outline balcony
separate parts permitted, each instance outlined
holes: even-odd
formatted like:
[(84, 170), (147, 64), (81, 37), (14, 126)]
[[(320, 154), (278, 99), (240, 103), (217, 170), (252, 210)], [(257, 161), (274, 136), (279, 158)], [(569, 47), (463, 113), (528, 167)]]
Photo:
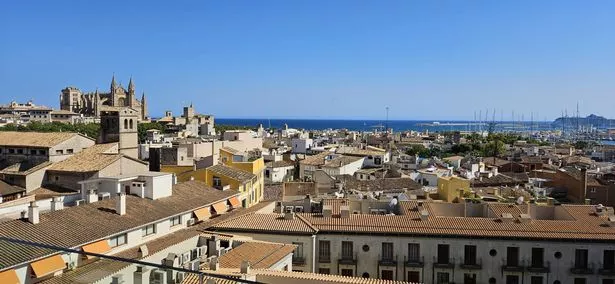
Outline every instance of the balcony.
[(585, 275), (593, 274), (594, 270), (592, 262), (585, 265), (572, 263), (571, 266), (570, 271), (572, 274)]
[(397, 266), (397, 256), (395, 256), (383, 257), (379, 255), (379, 265), (382, 266)]
[(514, 272), (520, 272), (524, 271), (524, 267), (522, 263), (524, 262), (520, 261), (508, 261), (505, 259), (503, 259), (503, 263), (502, 268), (503, 271)]
[(292, 264), (302, 266), (300, 265), (305, 265), (306, 261), (305, 262), (305, 257), (301, 256), (293, 256), (292, 260)]
[(538, 262), (534, 261), (527, 266), (527, 271), (535, 273), (549, 273), (550, 271), (550, 263), (546, 261), (542, 262)]
[(353, 255), (341, 255), (341, 256), (338, 260), (338, 264), (345, 265), (355, 265), (357, 264), (357, 260), (356, 253)]
[(464, 269), (473, 270), (478, 270), (482, 268), (482, 261), (479, 257), (478, 259), (464, 259), (462, 263), (460, 263), (460, 268)]
[(601, 264), (599, 270), (598, 268), (598, 272), (600, 275), (607, 276), (614, 276), (615, 274), (615, 265), (611, 263), (609, 264)]
[(331, 263), (331, 260), (330, 255), (319, 255), (318, 260), (319, 263)]
[(424, 257), (420, 256), (422, 257), (417, 257), (405, 258), (405, 259), (404, 263), (406, 267), (423, 267), (424, 265)]
[(436, 268), (450, 269), (454, 268), (455, 264), (454, 258), (449, 258), (445, 259), (439, 258), (434, 257), (433, 262), (433, 267)]

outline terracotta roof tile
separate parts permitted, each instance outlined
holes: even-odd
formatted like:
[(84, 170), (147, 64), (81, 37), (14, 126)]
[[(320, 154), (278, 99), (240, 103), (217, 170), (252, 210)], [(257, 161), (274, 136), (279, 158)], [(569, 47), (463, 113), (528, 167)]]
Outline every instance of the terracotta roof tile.
[(223, 164), (218, 164), (207, 168), (207, 171), (209, 171), (215, 174), (217, 174), (229, 177), (242, 182), (247, 182), (257, 177), (252, 173), (238, 169), (227, 166)]
[(280, 261), (285, 257), (293, 252), (296, 247), (295, 245), (261, 242), (246, 242), (234, 248), (219, 258), (221, 268), (240, 268), (242, 261), (249, 261), (252, 268), (259, 269), (269, 269), (273, 265)]
[(48, 170), (52, 171), (73, 172), (94, 172), (99, 171), (110, 165), (123, 157), (117, 150), (118, 143), (109, 143), (107, 144), (97, 144), (85, 149), (69, 158), (52, 165)]

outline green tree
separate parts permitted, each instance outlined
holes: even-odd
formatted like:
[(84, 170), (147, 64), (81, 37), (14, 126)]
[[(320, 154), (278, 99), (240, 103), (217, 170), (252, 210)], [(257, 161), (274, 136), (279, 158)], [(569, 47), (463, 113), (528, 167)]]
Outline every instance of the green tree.
[(165, 132), (166, 128), (163, 124), (156, 122), (150, 122), (148, 123), (139, 123), (137, 129), (138, 127), (138, 133), (139, 141), (144, 141), (146, 137), (148, 129), (149, 130), (154, 129), (158, 130), (163, 133)]
[(504, 144), (503, 142), (498, 140), (493, 140), (495, 141), (488, 142), (484, 147), (482, 151), (482, 155), (485, 157), (490, 156), (500, 156), (504, 154), (505, 150)]

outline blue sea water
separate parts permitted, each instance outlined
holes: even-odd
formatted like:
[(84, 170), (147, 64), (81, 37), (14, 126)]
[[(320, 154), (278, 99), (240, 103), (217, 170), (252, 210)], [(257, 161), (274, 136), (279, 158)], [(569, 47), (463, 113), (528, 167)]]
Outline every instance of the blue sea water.
[[(291, 128), (313, 130), (336, 129), (345, 129), (357, 131), (370, 131), (374, 129), (382, 129), (386, 124), (395, 131), (404, 131), (408, 130), (437, 132), (448, 131), (477, 131), (480, 129), (478, 125), (468, 121), (438, 121), (439, 125), (430, 125), (435, 121), (408, 120), (391, 120), (387, 122), (380, 120), (328, 120), (306, 119), (247, 119), (225, 118), (216, 118), (216, 124), (224, 125), (247, 126), (256, 128), (260, 123), (265, 128), (272, 127), (277, 129), (281, 128), (286, 124)], [(513, 122), (496, 122), (495, 131), (508, 130), (528, 130), (532, 129), (537, 130), (551, 130), (551, 122), (534, 122), (533, 125), (528, 122), (516, 122), (513, 126)], [(481, 128), (486, 131), (488, 126), (484, 125)]]

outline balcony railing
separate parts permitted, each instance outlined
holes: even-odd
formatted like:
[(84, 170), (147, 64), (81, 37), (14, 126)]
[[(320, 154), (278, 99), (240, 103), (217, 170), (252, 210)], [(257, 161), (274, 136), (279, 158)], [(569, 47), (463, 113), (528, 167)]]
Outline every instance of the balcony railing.
[(406, 258), (405, 256), (405, 260), (404, 262), (406, 267), (423, 267), (424, 265), (424, 257), (420, 256), (421, 257), (416, 257)]
[(588, 263), (585, 265), (581, 264), (571, 263), (570, 273), (575, 274), (584, 275), (593, 274), (594, 270), (593, 263)]
[(319, 263), (331, 263), (331, 259), (330, 255), (319, 255), (318, 260)]
[(436, 268), (454, 268), (455, 264), (454, 258), (447, 258), (443, 259), (435, 257), (434, 256), (433, 262), (433, 266)]
[(479, 258), (476, 258), (472, 259), (465, 259), (460, 263), (460, 267), (463, 269), (475, 270), (483, 268), (482, 267), (482, 260)]
[(532, 263), (531, 261), (527, 267), (527, 269), (529, 272), (538, 273), (549, 273), (550, 271), (550, 263), (547, 261), (540, 262), (532, 261)]
[(304, 265), (306, 263), (305, 258), (306, 257), (300, 256), (293, 256), (292, 261), (293, 265)]
[(356, 253), (352, 255), (346, 255), (342, 254), (338, 260), (339, 265), (340, 264), (349, 265), (356, 265), (357, 261), (357, 255)]
[(601, 275), (607, 276), (611, 276), (615, 275), (615, 265), (614, 265), (611, 263), (606, 265), (602, 263), (601, 262), (598, 272)]
[(393, 256), (385, 257), (383, 257), (379, 255), (379, 264), (382, 266), (397, 266), (397, 255)]
[(507, 259), (503, 259), (502, 262), (503, 263), (502, 268), (503, 271), (515, 272), (519, 272), (524, 271), (524, 267), (523, 262), (522, 260), (514, 261), (508, 261)]

